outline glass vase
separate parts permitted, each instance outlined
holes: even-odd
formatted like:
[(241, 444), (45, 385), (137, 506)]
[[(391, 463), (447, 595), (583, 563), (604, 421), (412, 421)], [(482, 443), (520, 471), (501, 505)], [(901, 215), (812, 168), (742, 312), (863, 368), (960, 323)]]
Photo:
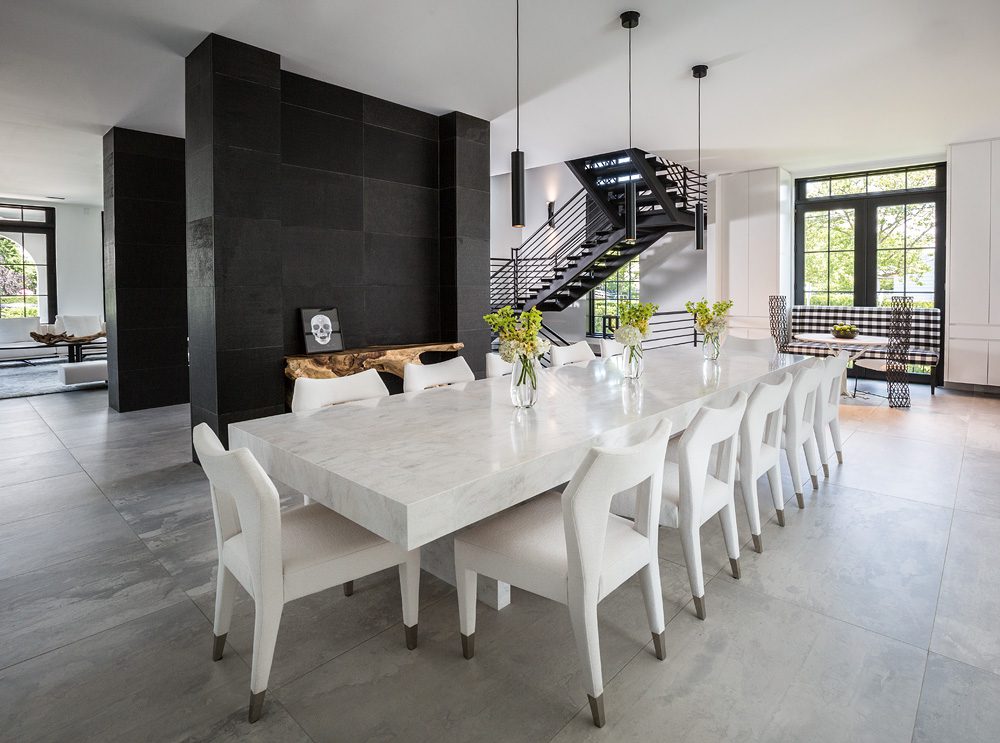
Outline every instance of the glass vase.
[(636, 379), (640, 377), (644, 369), (643, 352), (641, 344), (625, 346), (623, 352), (624, 376), (629, 379)]
[(718, 359), (721, 351), (721, 335), (717, 333), (705, 333), (703, 339), (703, 353), (704, 359), (714, 361)]
[(530, 408), (537, 402), (538, 392), (537, 364), (535, 360), (525, 355), (518, 355), (513, 364), (511, 379), (511, 401), (516, 408)]

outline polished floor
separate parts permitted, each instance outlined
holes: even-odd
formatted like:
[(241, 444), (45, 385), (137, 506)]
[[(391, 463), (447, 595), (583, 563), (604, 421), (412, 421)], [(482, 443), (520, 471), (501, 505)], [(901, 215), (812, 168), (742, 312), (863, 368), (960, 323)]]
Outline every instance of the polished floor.
[[(240, 598), (224, 660), (210, 661), (215, 545), (207, 483), (191, 458), (186, 406), (121, 415), (108, 411), (106, 390), (0, 401), (0, 741), (158, 741), (191, 740), (311, 741), (619, 741), (628, 739), (702, 741), (1000, 741), (1000, 399), (916, 389), (913, 409), (891, 411), (879, 397), (844, 404), (845, 459), (815, 491), (807, 484), (804, 511), (789, 503), (785, 529), (770, 518), (763, 531), (764, 553), (742, 552), (742, 580), (732, 579), (716, 521), (703, 528), (708, 619), (694, 616), (677, 533), (664, 529), (661, 539), (662, 579), (668, 619), (666, 661), (654, 659), (638, 583), (629, 582), (600, 605), (608, 727), (593, 729), (565, 608), (515, 589), (512, 605), (499, 613), (480, 605), (475, 660), (461, 656), (454, 590), (424, 572), (418, 650), (405, 650), (396, 575), (389, 571), (358, 582), (351, 598), (336, 589), (285, 606), (265, 714), (253, 727), (246, 722), (253, 602)], [(762, 512), (769, 517), (767, 480), (762, 481)]]

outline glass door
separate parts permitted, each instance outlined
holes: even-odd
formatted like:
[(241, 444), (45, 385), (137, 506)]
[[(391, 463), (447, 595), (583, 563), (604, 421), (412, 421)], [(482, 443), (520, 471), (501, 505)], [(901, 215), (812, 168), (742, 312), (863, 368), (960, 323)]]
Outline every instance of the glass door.
[(797, 226), (797, 243), (802, 246), (801, 260), (796, 262), (796, 283), (797, 291), (796, 304), (850, 306), (864, 303), (866, 283), (864, 270), (865, 236), (863, 227), (865, 214), (864, 203), (852, 199), (807, 206)]
[(889, 306), (893, 295), (903, 295), (913, 297), (915, 307), (937, 307), (943, 285), (943, 272), (937, 269), (939, 238), (944, 236), (939, 214), (942, 208), (937, 200), (883, 198), (873, 204), (872, 226), (875, 236), (875, 251), (871, 259), (875, 281), (866, 303), (882, 306)]

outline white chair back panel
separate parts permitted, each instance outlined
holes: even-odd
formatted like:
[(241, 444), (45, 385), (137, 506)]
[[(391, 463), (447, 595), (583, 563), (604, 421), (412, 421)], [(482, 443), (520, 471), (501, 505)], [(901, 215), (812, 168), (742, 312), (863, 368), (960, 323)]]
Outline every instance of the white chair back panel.
[[(730, 406), (722, 409), (706, 407), (701, 408), (682, 436), (678, 446), (679, 490), (682, 498), (679, 510), (683, 521), (687, 515), (696, 526), (700, 526), (701, 508), (708, 476), (712, 476), (728, 486), (734, 483), (736, 449), (737, 439), (748, 398), (745, 392), (739, 392)], [(710, 463), (714, 465), (710, 471)]]
[(655, 556), (658, 533), (657, 525), (662, 487), (663, 466), (672, 423), (663, 419), (648, 439), (636, 445), (621, 449), (593, 448), (563, 493), (562, 502), (569, 574), (570, 579), (582, 581), (584, 593), (591, 591), (597, 596), (602, 567), (611, 501), (614, 495), (638, 486), (634, 529), (648, 540), (651, 553)]
[(195, 428), (193, 434), (194, 445), (200, 462), (210, 481), (221, 557), (223, 543), (236, 533), (242, 533), (254, 595), (258, 600), (263, 594), (282, 596), (282, 565), (280, 497), (272, 482), (249, 451), (243, 448), (228, 453), (210, 427), (203, 422)]
[(404, 368), (404, 377), (403, 388), (404, 392), (409, 392), (427, 389), (431, 387), (474, 381), (475, 377), (470, 367), (463, 357), (459, 356), (439, 363), (426, 365), (407, 363)]
[(786, 403), (785, 412), (785, 427), (786, 433), (792, 430), (796, 430), (805, 425), (811, 429), (815, 413), (817, 396), (824, 377), (824, 363), (822, 359), (817, 358), (810, 361), (795, 374)]
[(750, 355), (761, 355), (772, 356), (776, 354), (777, 350), (775, 342), (773, 338), (769, 336), (764, 338), (754, 339), (744, 338), (733, 336), (728, 336), (725, 341), (723, 348), (724, 352), (729, 352)]
[(486, 373), (488, 378), (496, 378), (511, 374), (513, 369), (513, 363), (506, 362), (500, 357), (499, 353), (491, 352), (486, 355)]
[(793, 381), (792, 375), (785, 373), (778, 384), (759, 383), (748, 400), (740, 431), (740, 457), (741, 467), (754, 461), (759, 453), (762, 443), (775, 447), (780, 446), (781, 427), (783, 410)]
[(566, 346), (559, 346), (553, 345), (550, 351), (550, 358), (553, 366), (557, 367), (571, 363), (584, 362), (588, 362), (596, 358), (588, 342), (584, 341), (579, 342)]
[[(817, 417), (821, 416), (828, 420), (830, 415), (835, 415), (840, 403), (840, 397), (842, 378), (850, 359), (850, 353), (846, 351), (841, 351), (834, 356), (826, 357), (823, 361), (823, 367), (820, 391), (817, 401)], [(829, 411), (830, 405), (834, 408), (834, 412)]]
[(608, 358), (619, 355), (622, 355), (624, 351), (624, 345), (613, 339), (599, 338), (600, 352), (601, 358)]
[(359, 373), (342, 377), (319, 379), (301, 377), (295, 380), (291, 410), (295, 412), (309, 411), (332, 405), (348, 402), (388, 396), (389, 392), (377, 371), (370, 369)]

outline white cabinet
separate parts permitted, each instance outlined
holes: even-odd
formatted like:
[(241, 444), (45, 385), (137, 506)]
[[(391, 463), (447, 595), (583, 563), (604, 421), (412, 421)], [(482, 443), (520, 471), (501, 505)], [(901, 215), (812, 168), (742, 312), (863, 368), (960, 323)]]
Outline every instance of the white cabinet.
[(1000, 386), (1000, 139), (951, 145), (948, 157), (948, 207), (946, 349), (945, 381), (964, 384)]
[(740, 329), (767, 330), (769, 322), (769, 296), (781, 293), (787, 294), (790, 284), (791, 248), (791, 177), (778, 167), (723, 175), (719, 177), (716, 221), (719, 269), (717, 273), (713, 296), (733, 300), (731, 326), (735, 331)]

